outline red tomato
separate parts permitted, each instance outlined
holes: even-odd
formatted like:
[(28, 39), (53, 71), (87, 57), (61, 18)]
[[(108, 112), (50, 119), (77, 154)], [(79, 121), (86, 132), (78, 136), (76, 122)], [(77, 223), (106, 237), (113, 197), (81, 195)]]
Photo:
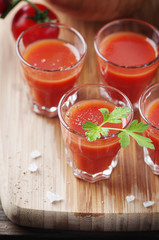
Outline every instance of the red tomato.
[[(12, 21), (12, 32), (15, 39), (16, 40), (21, 33), (28, 28), (38, 23), (47, 22), (53, 22), (51, 21), (55, 20), (55, 22), (59, 22), (59, 21), (56, 15), (50, 10), (45, 6), (41, 4), (33, 4), (41, 11), (35, 10), (35, 9), (32, 5), (28, 4), (26, 4), (18, 10), (18, 11), (15, 15)], [(57, 37), (59, 29), (58, 28), (54, 28), (54, 37)], [(47, 10), (48, 12), (48, 14), (44, 14), (46, 13)]]
[(4, 11), (7, 7), (8, 5), (8, 1), (6, 0), (0, 0), (0, 14), (4, 12)]
[(38, 40), (47, 39), (57, 38), (59, 31), (58, 24), (43, 23), (39, 24), (41, 23), (34, 25), (33, 26), (29, 28), (29, 31), (25, 31), (23, 35), (23, 43), (25, 47), (26, 47), (32, 43)]

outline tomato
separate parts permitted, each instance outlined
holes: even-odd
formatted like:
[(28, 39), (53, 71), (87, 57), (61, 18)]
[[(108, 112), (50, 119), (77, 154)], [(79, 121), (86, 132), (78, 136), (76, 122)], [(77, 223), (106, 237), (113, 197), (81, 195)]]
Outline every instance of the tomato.
[(26, 47), (32, 43), (39, 40), (46, 39), (50, 39), (57, 38), (59, 31), (58, 24), (43, 23), (39, 24), (41, 23), (34, 25), (33, 26), (28, 28), (30, 30), (28, 31), (24, 31), (23, 38), (23, 43), (25, 47)]
[(0, 0), (0, 14), (2, 14), (6, 9), (8, 5), (8, 0)]
[[(56, 16), (54, 12), (47, 7), (41, 4), (37, 3), (32, 4), (27, 3), (27, 4), (21, 7), (17, 12), (14, 17), (12, 21), (12, 32), (15, 39), (16, 40), (21, 33), (28, 28), (38, 23), (47, 22), (57, 22), (58, 24), (59, 20), (57, 16)], [(53, 29), (54, 33), (54, 37), (57, 37), (58, 33), (58, 28), (55, 28)]]

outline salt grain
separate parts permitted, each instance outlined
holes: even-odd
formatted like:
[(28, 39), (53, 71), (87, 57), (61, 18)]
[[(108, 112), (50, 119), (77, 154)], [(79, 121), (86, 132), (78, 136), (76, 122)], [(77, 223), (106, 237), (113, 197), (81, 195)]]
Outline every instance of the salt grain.
[(30, 156), (32, 156), (30, 157), (34, 159), (40, 157), (41, 155), (41, 154), (38, 150), (34, 150), (35, 151), (32, 151)]
[(148, 202), (143, 202), (143, 206), (145, 207), (149, 207), (153, 205), (154, 205), (154, 201), (146, 201)]
[(34, 162), (33, 162), (29, 165), (28, 169), (32, 172), (36, 172), (38, 168), (37, 164)]
[(61, 201), (62, 200), (61, 196), (58, 195), (51, 192), (52, 191), (47, 191), (47, 197), (51, 203), (55, 202), (56, 201)]
[(128, 202), (130, 202), (135, 200), (135, 196), (133, 195), (129, 195), (131, 196), (126, 196), (127, 203)]

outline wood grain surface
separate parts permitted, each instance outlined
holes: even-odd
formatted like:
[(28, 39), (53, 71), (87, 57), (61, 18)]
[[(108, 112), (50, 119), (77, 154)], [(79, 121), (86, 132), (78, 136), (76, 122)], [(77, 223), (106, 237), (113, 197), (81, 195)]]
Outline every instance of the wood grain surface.
[(123, 17), (128, 14), (132, 13), (136, 10), (139, 10), (142, 6), (144, 2), (144, 0), (128, 0), (130, 1), (124, 0), (112, 0), (114, 1), (106, 0), (100, 0), (100, 5), (98, 1), (94, 0), (47, 0), (48, 2), (62, 11), (66, 12), (72, 16), (73, 16), (78, 19), (92, 21), (100, 21), (102, 20), (109, 21), (116, 18)]
[[(19, 65), (15, 50), (15, 44), (9, 28), (14, 11), (4, 20), (0, 20), (0, 99), (1, 107), (0, 130), (0, 167), (1, 171), (0, 178), (0, 189), (2, 205), (5, 213), (10, 220), (18, 225), (52, 229), (62, 229), (82, 231), (134, 231), (159, 230), (159, 177), (153, 175), (144, 162), (142, 148), (138, 147), (134, 141), (131, 141), (131, 145), (120, 152), (119, 162), (110, 179), (93, 184), (85, 182), (74, 177), (72, 171), (66, 162), (63, 142), (58, 117), (52, 119), (48, 119), (35, 114), (30, 109), (23, 86), (19, 71)], [(95, 34), (98, 30), (105, 22), (98, 23), (94, 22), (85, 22), (76, 20), (65, 14), (57, 12), (61, 22), (66, 23), (74, 27), (82, 33), (88, 45), (88, 50), (84, 68), (78, 83), (94, 82), (98, 82), (95, 54), (93, 46), (93, 41)], [(158, 15), (159, 1), (145, 1), (144, 7), (140, 13), (136, 13), (131, 17), (136, 17), (148, 21), (158, 27), (159, 27)], [(41, 153), (41, 157), (35, 160), (38, 167), (38, 171), (32, 174), (27, 168), (32, 161), (30, 154), (34, 149), (38, 149)], [(55, 203), (50, 203), (46, 195), (47, 191), (51, 191), (61, 196), (63, 200)], [(149, 200), (156, 202), (152, 207), (144, 208), (142, 203)], [(127, 203), (126, 196), (131, 194), (135, 196), (135, 200), (131, 203)], [(135, 117), (138, 117), (138, 112)]]

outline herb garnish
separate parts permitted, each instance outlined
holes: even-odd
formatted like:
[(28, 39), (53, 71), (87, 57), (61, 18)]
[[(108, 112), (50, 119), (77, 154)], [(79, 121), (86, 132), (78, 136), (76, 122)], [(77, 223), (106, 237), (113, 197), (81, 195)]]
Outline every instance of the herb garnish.
[(99, 110), (102, 114), (104, 119), (102, 124), (100, 125), (99, 126), (89, 121), (87, 121), (83, 124), (82, 128), (86, 131), (85, 134), (88, 140), (90, 141), (94, 141), (101, 138), (101, 134), (103, 136), (107, 136), (109, 132), (109, 130), (116, 130), (121, 132), (117, 135), (120, 139), (120, 143), (122, 148), (123, 148), (127, 147), (130, 143), (130, 136), (133, 137), (140, 146), (144, 146), (151, 149), (154, 149), (154, 145), (152, 144), (152, 140), (137, 133), (144, 133), (146, 129), (147, 131), (148, 126), (149, 125), (143, 122), (138, 123), (138, 120), (133, 120), (131, 124), (127, 128), (123, 129), (118, 128), (104, 127), (103, 126), (106, 122), (113, 123), (120, 123), (122, 118), (126, 118), (130, 113), (131, 109), (127, 107), (116, 107), (110, 114), (108, 108), (100, 108)]

